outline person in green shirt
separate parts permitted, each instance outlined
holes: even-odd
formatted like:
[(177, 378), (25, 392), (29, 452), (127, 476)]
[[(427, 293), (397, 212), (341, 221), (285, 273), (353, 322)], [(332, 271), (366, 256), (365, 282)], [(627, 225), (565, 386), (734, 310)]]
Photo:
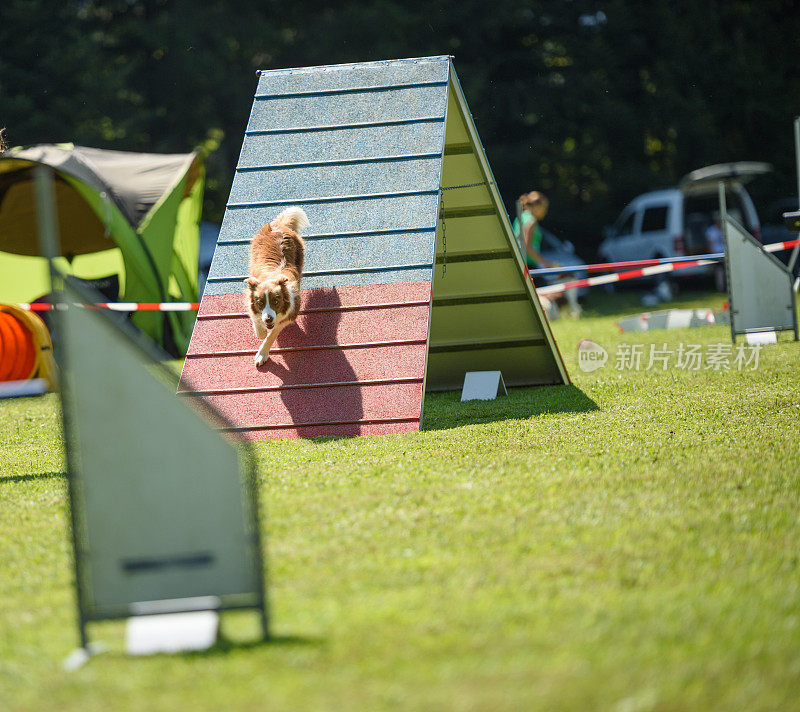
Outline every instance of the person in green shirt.
[(513, 224), (513, 231), (523, 249), (527, 268), (546, 267), (554, 267), (559, 266), (555, 262), (548, 260), (541, 255), (540, 251), (542, 235), (539, 223), (547, 214), (549, 207), (549, 202), (546, 196), (538, 191), (532, 191), (522, 195), (518, 200), (518, 215)]
[[(540, 221), (544, 219), (549, 209), (549, 201), (545, 195), (537, 190), (521, 195), (517, 202), (517, 211), (518, 215), (513, 224), (513, 231), (524, 253), (526, 265), (528, 269), (539, 267), (558, 267), (559, 263), (546, 259), (541, 253), (542, 234), (540, 225)], [(569, 306), (570, 313), (576, 318), (580, 316), (582, 310), (579, 304), (576, 290), (567, 290), (563, 296)], [(550, 318), (558, 318), (558, 308), (554, 300), (547, 300), (545, 306)], [(540, 295), (540, 300), (545, 299)]]

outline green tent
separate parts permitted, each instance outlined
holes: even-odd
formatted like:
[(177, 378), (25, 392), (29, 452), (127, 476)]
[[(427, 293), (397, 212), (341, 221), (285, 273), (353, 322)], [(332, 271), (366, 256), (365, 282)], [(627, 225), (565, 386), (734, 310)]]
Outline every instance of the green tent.
[[(198, 301), (197, 282), (200, 220), (204, 186), (204, 164), (198, 153), (160, 155), (101, 150), (65, 144), (15, 149), (0, 155), (0, 302), (30, 302), (48, 293), (47, 267), (39, 255), (32, 170), (38, 163), (54, 169), (62, 269), (73, 276), (94, 281), (111, 301), (140, 302)], [(187, 346), (195, 316), (192, 312), (137, 312), (132, 316), (133, 323), (170, 351), (184, 353)]]

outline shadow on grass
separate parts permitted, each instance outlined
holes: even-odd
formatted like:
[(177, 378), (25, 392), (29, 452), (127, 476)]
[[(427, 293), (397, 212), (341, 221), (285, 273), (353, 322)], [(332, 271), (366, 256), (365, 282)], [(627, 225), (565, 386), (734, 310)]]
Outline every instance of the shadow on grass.
[(227, 638), (221, 632), (217, 641), (212, 647), (205, 650), (185, 653), (193, 657), (211, 657), (224, 656), (235, 652), (259, 649), (265, 649), (278, 647), (295, 648), (299, 647), (306, 648), (319, 648), (326, 642), (321, 638), (286, 635), (275, 635), (265, 639), (240, 641)]
[[(580, 389), (573, 385), (559, 385), (510, 388), (507, 395), (492, 401), (460, 401), (460, 391), (429, 393), (425, 395), (423, 420), (421, 430), (425, 431), (444, 430), (468, 425), (528, 418), (539, 415), (588, 412), (598, 410), (599, 406)], [(348, 440), (353, 436), (323, 436), (307, 439), (306, 442), (321, 445), (340, 440)]]
[(4, 484), (15, 483), (48, 479), (66, 477), (66, 472), (48, 472), (46, 473), (42, 473), (21, 475), (0, 477), (0, 487)]
[(460, 391), (426, 394), (422, 430), (443, 430), (470, 424), (477, 424), (516, 419), (526, 419), (533, 416), (553, 414), (589, 412), (599, 410), (598, 405), (580, 389), (573, 385), (559, 385), (509, 389), (508, 395), (491, 401), (476, 401), (460, 402)]

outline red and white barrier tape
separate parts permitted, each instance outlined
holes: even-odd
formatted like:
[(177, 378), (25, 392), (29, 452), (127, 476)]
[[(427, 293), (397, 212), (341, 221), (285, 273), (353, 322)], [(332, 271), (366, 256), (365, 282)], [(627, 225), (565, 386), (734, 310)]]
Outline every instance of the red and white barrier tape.
[(715, 260), (694, 260), (686, 262), (663, 264), (622, 272), (577, 280), (559, 284), (550, 285), (536, 289), (537, 294), (547, 296), (560, 293), (570, 289), (607, 284), (632, 278), (649, 276), (687, 268), (714, 264)]
[[(151, 311), (172, 312), (191, 311), (195, 311), (199, 309), (200, 303), (173, 302), (165, 303), (133, 303), (117, 302), (111, 303), (100, 302), (88, 305), (76, 305), (92, 308), (103, 308), (120, 312)], [(48, 311), (53, 309), (54, 305), (47, 303), (21, 303), (16, 305), (23, 309), (31, 311)]]
[(774, 252), (792, 248), (800, 243), (800, 238), (782, 242), (772, 243), (766, 245), (762, 245), (763, 249), (769, 252)]
[[(588, 265), (572, 266), (565, 265), (551, 268), (540, 268), (528, 270), (530, 274), (536, 276), (540, 275), (573, 272), (609, 271), (631, 267), (642, 267), (663, 264), (681, 263), (699, 260), (718, 260), (724, 258), (724, 252), (684, 257), (660, 258), (592, 264)], [(792, 248), (800, 243), (800, 238), (787, 241), (772, 243), (761, 246), (766, 252), (776, 252)]]
[[(562, 271), (600, 271), (617, 269), (637, 265), (639, 269), (537, 288), (537, 293), (545, 296), (559, 293), (571, 289), (610, 283), (627, 279), (653, 275), (689, 267), (710, 265), (722, 258), (724, 253), (717, 255), (702, 255), (702, 259), (694, 258), (666, 258), (554, 268), (548, 268), (541, 270), (529, 270), (529, 274), (541, 274)], [(156, 311), (166, 312), (197, 311), (201, 304), (182, 302), (154, 303), (99, 302), (89, 305), (79, 305), (97, 308), (103, 308), (119, 312)], [(800, 244), (800, 238), (792, 240), (768, 244), (762, 246), (765, 251), (774, 252), (788, 249)], [(48, 311), (54, 308), (52, 304), (46, 303), (20, 303), (15, 306), (32, 311)]]

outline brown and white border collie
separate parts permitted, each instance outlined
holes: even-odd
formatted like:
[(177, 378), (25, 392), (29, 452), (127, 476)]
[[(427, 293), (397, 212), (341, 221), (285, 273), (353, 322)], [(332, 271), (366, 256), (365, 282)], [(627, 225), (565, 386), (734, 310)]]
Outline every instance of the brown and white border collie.
[(299, 232), (310, 225), (302, 208), (290, 207), (283, 211), (276, 219), (265, 225), (254, 235), (251, 245), (249, 276), (244, 281), (247, 286), (245, 294), (248, 299), (248, 308), (256, 336), (264, 340), (255, 356), (255, 366), (266, 364), (271, 346), (282, 330), (296, 319), (300, 308), (300, 295), (299, 286), (302, 275), (305, 247)]

